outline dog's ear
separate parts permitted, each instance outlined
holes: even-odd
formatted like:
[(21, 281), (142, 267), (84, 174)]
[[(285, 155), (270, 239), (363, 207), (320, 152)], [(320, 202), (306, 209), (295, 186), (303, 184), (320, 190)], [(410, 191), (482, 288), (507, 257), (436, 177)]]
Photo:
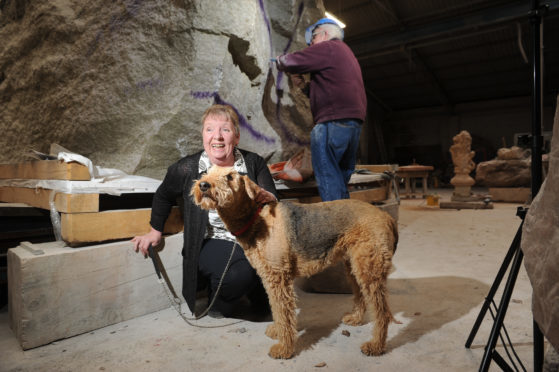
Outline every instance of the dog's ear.
[(245, 188), (246, 192), (250, 199), (254, 200), (256, 197), (259, 191), (260, 187), (249, 178), (249, 177), (245, 175), (243, 176), (242, 176), (245, 186)]

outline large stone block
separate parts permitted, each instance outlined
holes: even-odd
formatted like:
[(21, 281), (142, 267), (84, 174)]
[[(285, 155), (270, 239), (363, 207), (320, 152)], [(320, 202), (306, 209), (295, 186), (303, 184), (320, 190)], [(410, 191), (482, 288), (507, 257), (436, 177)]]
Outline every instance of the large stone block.
[(0, 1), (0, 130), (4, 134), (0, 138), (0, 162), (18, 162), (25, 158), (24, 151), (30, 148), (45, 152), (53, 142), (89, 158), (97, 165), (162, 179), (168, 166), (181, 157), (201, 149), (200, 119), (205, 109), (213, 103), (230, 103), (241, 115), (241, 147), (283, 160), (288, 157), (302, 144), (307, 145), (312, 122), (307, 99), (271, 66), (269, 59), (288, 50), (294, 51), (305, 47), (303, 35), (306, 27), (322, 16), (322, 1), (295, 2), (240, 0), (232, 1), (210, 0), (188, 0), (182, 1), (142, 0), (98, 2), (33, 0)]
[(549, 171), (538, 193), (532, 202), (526, 216), (522, 232), (521, 248), (525, 256), (524, 263), (533, 288), (532, 308), (535, 320), (545, 336), (555, 349), (559, 351), (559, 227), (559, 195), (557, 191), (559, 187), (559, 105), (554, 119), (553, 134), (549, 156)]
[[(169, 298), (157, 278), (152, 262), (133, 251), (132, 243), (126, 241), (75, 249), (63, 246), (58, 242), (38, 244), (23, 243), (8, 251), (8, 296), (10, 325), (23, 349), (27, 349), (47, 344), (56, 340), (73, 336), (166, 308), (170, 306)], [(183, 243), (183, 233), (166, 237), (164, 249), (159, 254), (175, 289), (180, 293), (182, 280), (182, 260), (181, 251)]]

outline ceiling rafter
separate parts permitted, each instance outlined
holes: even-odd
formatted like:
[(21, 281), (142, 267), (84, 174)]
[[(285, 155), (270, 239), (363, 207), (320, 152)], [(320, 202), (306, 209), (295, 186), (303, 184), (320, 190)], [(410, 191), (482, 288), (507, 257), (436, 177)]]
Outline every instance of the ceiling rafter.
[[(441, 104), (446, 105), (453, 105), (450, 99), (448, 93), (435, 73), (425, 60), (417, 50), (409, 50), (404, 47), (401, 50), (408, 60), (413, 61), (420, 69), (431, 83), (435, 90)], [(390, 0), (388, 0), (386, 5), (382, 0), (370, 0), (370, 3), (390, 15), (396, 25), (404, 32), (408, 29), (407, 25), (402, 21), (398, 11)]]
[[(467, 37), (466, 31), (478, 30), (484, 27), (491, 27), (522, 19), (528, 20), (528, 14), (530, 10), (530, 5), (526, 2), (522, 2), (503, 5), (485, 9), (466, 15), (449, 18), (414, 27), (408, 27), (405, 31), (396, 33), (391, 32), (387, 34), (364, 34), (359, 37), (346, 40), (355, 52), (358, 59), (365, 58), (369, 55), (383, 51), (390, 50), (397, 52), (401, 49), (402, 45), (410, 45), (432, 39), (436, 39), (440, 42), (444, 41), (446, 37), (455, 37), (458, 32)], [(554, 12), (559, 10), (559, 0), (547, 0), (546, 2), (549, 6), (550, 11)]]

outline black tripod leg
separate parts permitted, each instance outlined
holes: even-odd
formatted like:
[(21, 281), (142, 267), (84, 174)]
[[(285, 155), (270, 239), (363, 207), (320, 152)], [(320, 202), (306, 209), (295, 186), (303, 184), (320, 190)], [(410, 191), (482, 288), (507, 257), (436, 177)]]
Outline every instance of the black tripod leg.
[(490, 335), (480, 367), (480, 371), (484, 372), (488, 371), (492, 356), (499, 336), (512, 294), (519, 270), (520, 269), (523, 257), (523, 253), (518, 243), (518, 246), (516, 252), (504, 290), (493, 327), (491, 331)]
[(534, 372), (540, 372), (543, 370), (544, 350), (544, 339), (543, 334), (538, 325), (534, 320), (533, 325), (533, 329), (534, 349), (533, 354), (534, 352)]
[(523, 223), (521, 223), (506, 255), (503, 261), (494, 281), (484, 302), (472, 329), (466, 342), (465, 347), (469, 349), (484, 318), (499, 287), (503, 278), (506, 273), (511, 261), (520, 245), (521, 235)]

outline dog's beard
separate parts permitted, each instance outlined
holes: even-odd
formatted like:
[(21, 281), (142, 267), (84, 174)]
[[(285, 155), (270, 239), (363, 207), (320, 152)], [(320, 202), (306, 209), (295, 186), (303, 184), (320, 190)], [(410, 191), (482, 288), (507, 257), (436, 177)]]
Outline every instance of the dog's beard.
[(207, 210), (212, 209), (224, 208), (228, 207), (231, 203), (232, 192), (230, 189), (224, 190), (217, 190), (214, 188), (212, 192), (208, 191), (204, 192), (198, 189), (194, 192), (194, 198), (195, 204), (199, 205), (203, 209)]
[(196, 205), (197, 204), (203, 209), (207, 210), (212, 209), (216, 209), (217, 205), (217, 202), (210, 197), (205, 195), (202, 195), (200, 199), (196, 201)]

